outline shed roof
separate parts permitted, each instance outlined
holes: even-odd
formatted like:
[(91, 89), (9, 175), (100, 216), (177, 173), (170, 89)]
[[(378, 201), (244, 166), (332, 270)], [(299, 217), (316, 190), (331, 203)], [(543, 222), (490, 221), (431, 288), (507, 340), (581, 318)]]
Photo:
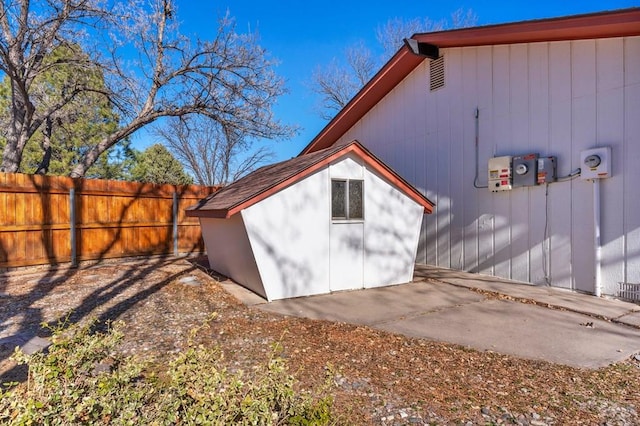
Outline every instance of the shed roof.
[(424, 207), (425, 213), (432, 213), (434, 204), (427, 198), (355, 140), (346, 144), (337, 144), (331, 147), (275, 164), (262, 167), (205, 198), (197, 204), (186, 209), (186, 216), (222, 218), (228, 218), (243, 209), (247, 208), (285, 188), (290, 186), (316, 171), (345, 156), (349, 153), (353, 153), (417, 203)]
[[(547, 42), (565, 40), (592, 39), (640, 35), (640, 8), (634, 8), (548, 19), (536, 20), (417, 34), (412, 37), (418, 41), (428, 43), (442, 48), (539, 42)], [(334, 143), (423, 61), (425, 58), (412, 54), (407, 47), (403, 46), (382, 68), (300, 153), (302, 155), (329, 147)]]

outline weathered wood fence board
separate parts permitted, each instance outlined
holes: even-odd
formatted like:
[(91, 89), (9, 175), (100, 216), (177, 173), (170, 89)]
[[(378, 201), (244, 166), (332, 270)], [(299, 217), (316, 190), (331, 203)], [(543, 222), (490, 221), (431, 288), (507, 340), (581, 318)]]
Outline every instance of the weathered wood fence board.
[(67, 262), (139, 255), (203, 252), (204, 248), (197, 219), (185, 217), (184, 209), (213, 192), (217, 188), (191, 185), (159, 185), (103, 180), (74, 179), (63, 177), (0, 173), (0, 268)]

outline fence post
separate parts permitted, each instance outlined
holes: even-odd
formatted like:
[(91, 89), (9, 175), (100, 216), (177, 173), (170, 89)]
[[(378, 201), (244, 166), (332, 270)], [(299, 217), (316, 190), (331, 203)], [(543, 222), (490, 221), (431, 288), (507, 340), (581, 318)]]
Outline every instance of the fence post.
[(179, 252), (178, 241), (178, 199), (177, 192), (173, 191), (173, 236), (174, 256), (178, 256)]
[(75, 192), (75, 188), (72, 187), (70, 190), (70, 234), (71, 256), (71, 267), (77, 267), (77, 246), (76, 241), (76, 213)]

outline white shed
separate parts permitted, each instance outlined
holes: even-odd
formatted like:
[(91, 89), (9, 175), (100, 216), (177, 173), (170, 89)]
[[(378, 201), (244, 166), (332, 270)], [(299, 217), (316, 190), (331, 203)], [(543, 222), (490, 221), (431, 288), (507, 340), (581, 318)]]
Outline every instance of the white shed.
[(423, 215), (432, 212), (434, 204), (355, 140), (259, 169), (213, 194), (187, 210), (187, 215), (199, 217), (210, 267), (266, 298), (272, 300), (338, 291), (391, 285), (411, 281)]
[[(418, 262), (584, 292), (614, 296), (640, 301), (640, 120), (640, 7), (592, 14), (417, 34), (412, 37), (303, 151), (305, 155), (343, 141), (357, 139), (439, 205), (435, 214), (424, 218)], [(596, 164), (594, 152), (603, 160)]]

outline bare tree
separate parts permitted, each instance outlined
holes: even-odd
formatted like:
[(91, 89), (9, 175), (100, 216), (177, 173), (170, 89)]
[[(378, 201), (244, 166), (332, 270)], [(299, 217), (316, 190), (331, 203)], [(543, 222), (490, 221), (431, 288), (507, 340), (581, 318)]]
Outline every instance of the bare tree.
[(48, 103), (33, 83), (45, 73), (50, 72), (61, 65), (72, 66), (82, 69), (91, 65), (87, 56), (79, 52), (54, 61), (49, 60), (51, 52), (66, 46), (70, 53), (74, 52), (74, 43), (85, 39), (83, 28), (90, 27), (96, 28), (110, 16), (108, 10), (98, 7), (97, 0), (52, 0), (38, 2), (37, 6), (33, 6), (29, 0), (2, 0), (0, 4), (0, 69), (10, 80), (10, 100), (8, 108), (9, 117), (4, 132), (6, 141), (0, 171), (13, 172), (18, 170), (26, 143), (38, 129), (77, 97), (80, 92), (94, 90), (80, 72), (77, 79), (62, 86), (54, 101)]
[(376, 30), (376, 39), (383, 49), (383, 55), (388, 58), (392, 56), (402, 45), (403, 39), (409, 37), (414, 34), (422, 32), (429, 32), (443, 30), (446, 26), (446, 20), (434, 21), (428, 18), (421, 19), (415, 18), (409, 20), (405, 20), (398, 18), (389, 19), (385, 24), (379, 26)]
[(319, 67), (313, 72), (311, 90), (321, 96), (321, 104), (319, 110), (320, 116), (328, 121), (338, 111), (344, 107), (357, 91), (361, 87), (371, 78), (378, 63), (373, 58), (371, 50), (367, 48), (364, 42), (359, 42), (345, 49), (346, 66), (343, 66), (335, 57), (327, 67)]
[(312, 75), (310, 86), (313, 91), (320, 96), (319, 115), (324, 119), (329, 120), (349, 102), (355, 95), (371, 78), (377, 69), (403, 45), (403, 39), (417, 33), (439, 31), (451, 28), (458, 28), (471, 26), (476, 24), (478, 18), (472, 10), (459, 9), (451, 14), (451, 23), (445, 19), (437, 21), (426, 18), (417, 18), (406, 20), (399, 18), (392, 18), (376, 29), (376, 38), (384, 53), (376, 60), (371, 50), (361, 41), (345, 50), (345, 61), (340, 61), (335, 58), (326, 66), (317, 68)]
[(451, 14), (451, 28), (465, 28), (469, 27), (476, 26), (478, 21), (478, 17), (473, 10), (460, 8), (455, 11)]
[[(15, 129), (7, 135), (7, 145), (4, 151), (2, 168), (6, 171), (17, 171), (25, 143), (41, 124), (47, 114), (31, 98), (30, 81), (23, 78), (23, 70), (38, 58), (38, 54), (26, 55), (32, 51), (46, 53), (52, 40), (65, 39), (73, 35), (81, 35), (83, 29), (90, 28), (97, 48), (92, 52), (95, 63), (99, 63), (104, 73), (106, 87), (102, 93), (120, 111), (121, 123), (119, 128), (88, 149), (80, 163), (72, 171), (70, 176), (81, 177), (102, 153), (133, 133), (163, 117), (205, 116), (232, 132), (252, 137), (269, 138), (285, 138), (296, 130), (275, 120), (271, 108), (278, 96), (284, 93), (283, 80), (273, 73), (273, 62), (259, 45), (257, 34), (236, 34), (234, 21), (228, 15), (219, 19), (217, 32), (212, 40), (189, 39), (180, 33), (173, 0), (150, 0), (149, 5), (133, 0), (118, 3), (109, 11), (96, 5), (98, 0), (42, 0), (33, 9), (29, 0), (3, 0), (0, 12), (0, 26), (4, 35), (0, 41), (0, 67), (11, 72), (12, 94), (16, 120)], [(53, 22), (48, 40), (32, 27), (37, 15), (45, 22)], [(67, 96), (72, 98), (84, 90), (96, 90), (78, 86)], [(32, 38), (19, 43), (13, 40), (34, 31)], [(134, 58), (126, 58), (133, 46), (137, 54)], [(109, 20), (109, 29), (101, 28), (102, 20)], [(50, 10), (43, 5), (52, 5)], [(55, 105), (59, 109), (65, 105)]]
[(224, 185), (236, 180), (272, 157), (273, 153), (266, 147), (254, 148), (251, 139), (234, 128), (225, 126), (218, 122), (205, 117), (192, 117), (188, 118), (171, 118), (166, 125), (154, 127), (155, 133), (165, 144), (178, 160), (183, 163), (196, 179), (198, 184), (207, 186)]

